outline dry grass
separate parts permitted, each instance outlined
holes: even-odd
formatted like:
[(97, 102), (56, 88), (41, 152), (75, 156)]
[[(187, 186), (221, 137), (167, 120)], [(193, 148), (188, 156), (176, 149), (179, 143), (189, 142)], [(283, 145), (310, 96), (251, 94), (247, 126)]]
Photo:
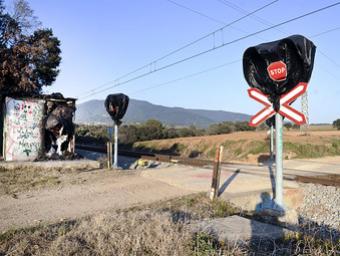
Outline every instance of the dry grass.
[(84, 182), (76, 175), (82, 171), (54, 168), (48, 169), (32, 167), (25, 167), (9, 169), (0, 167), (0, 196), (5, 195), (11, 195), (15, 197), (15, 194), (31, 190), (35, 190), (43, 188), (59, 186), (68, 183), (74, 184)]
[[(169, 152), (176, 147), (177, 151), (173, 152), (184, 157), (189, 157), (194, 155), (204, 159), (211, 159), (214, 155), (215, 150), (218, 145), (225, 145), (223, 159), (226, 161), (242, 161), (257, 163), (262, 155), (269, 153), (269, 140), (266, 132), (261, 131), (259, 132), (255, 131), (253, 132), (238, 132), (229, 134), (197, 137), (180, 138), (172, 139), (148, 141), (135, 143), (134, 147), (156, 152)], [(340, 131), (334, 130), (311, 130), (308, 135), (304, 136), (299, 131), (284, 131), (284, 150), (285, 158), (314, 158), (338, 155), (340, 154)]]
[(156, 213), (148, 211), (135, 211), (110, 214), (103, 214), (93, 217), (86, 218), (78, 221), (76, 223), (66, 222), (53, 227), (43, 227), (34, 231), (22, 231), (9, 238), (4, 245), (0, 246), (0, 253), (6, 253), (15, 252), (15, 255), (187, 255), (187, 247), (184, 241), (190, 241), (188, 231), (184, 229), (184, 225), (180, 223), (172, 223), (171, 218), (168, 212), (160, 213)]
[(326, 124), (313, 125), (315, 124), (311, 125), (310, 124), (309, 130), (312, 131), (333, 131), (337, 130), (333, 125), (329, 124), (328, 125)]
[(308, 236), (301, 236), (287, 237), (280, 241), (264, 241), (254, 244), (232, 245), (221, 243), (204, 233), (192, 234), (188, 224), (193, 223), (198, 220), (220, 216), (226, 216), (235, 213), (235, 209), (230, 205), (221, 201), (210, 202), (204, 194), (198, 194), (164, 202), (157, 203), (144, 207), (137, 207), (126, 210), (110, 213), (105, 213), (76, 220), (62, 222), (52, 225), (40, 226), (26, 229), (9, 231), (0, 236), (0, 255), (203, 255), (316, 255), (336, 255), (340, 248), (337, 244), (318, 240), (314, 237)]
[(227, 216), (235, 213), (236, 209), (224, 202), (218, 201), (211, 203), (204, 194), (199, 194), (165, 202), (156, 203), (145, 207), (137, 207), (112, 213), (107, 213), (72, 221), (63, 222), (52, 225), (26, 229), (9, 231), (0, 236), (0, 255), (12, 252), (16, 255), (190, 255), (192, 251), (193, 241), (187, 224), (193, 221), (216, 216)]
[(32, 168), (24, 168), (8, 169), (0, 167), (0, 195), (9, 194), (14, 194), (19, 192), (26, 191), (32, 189), (37, 189), (50, 186), (54, 186), (60, 183), (59, 176), (57, 172), (51, 170), (47, 171), (42, 169)]

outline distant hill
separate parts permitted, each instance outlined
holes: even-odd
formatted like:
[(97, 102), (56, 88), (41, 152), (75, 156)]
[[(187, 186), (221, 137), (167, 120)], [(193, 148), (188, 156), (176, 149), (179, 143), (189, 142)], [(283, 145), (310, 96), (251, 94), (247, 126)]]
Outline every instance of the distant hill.
[[(168, 107), (152, 104), (146, 101), (130, 99), (129, 108), (124, 118), (124, 122), (129, 123), (142, 123), (149, 119), (156, 119), (165, 124), (179, 126), (185, 126), (194, 125), (198, 127), (206, 127), (214, 123), (217, 123), (225, 121), (249, 121), (250, 116), (245, 114), (225, 111), (202, 110), (196, 109), (188, 109), (177, 107)], [(76, 113), (76, 123), (89, 124), (112, 124), (112, 120), (107, 113), (104, 106), (104, 100), (91, 100), (78, 105)]]

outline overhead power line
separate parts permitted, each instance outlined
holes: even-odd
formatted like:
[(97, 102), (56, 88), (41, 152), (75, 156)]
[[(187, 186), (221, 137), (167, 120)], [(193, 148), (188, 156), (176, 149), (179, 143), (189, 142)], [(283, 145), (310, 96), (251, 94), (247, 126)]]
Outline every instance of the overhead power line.
[[(250, 13), (248, 11), (233, 3), (229, 1), (225, 0), (216, 0), (219, 2), (240, 13), (242, 14), (246, 14)], [(258, 21), (259, 22), (265, 25), (272, 25), (271, 23), (264, 19), (256, 15), (252, 15), (251, 18)]]
[[(221, 25), (227, 25), (227, 23), (223, 21), (210, 16), (206, 14), (193, 9), (189, 7), (179, 3), (173, 0), (164, 0), (171, 3), (179, 7), (188, 11), (196, 14), (210, 20)], [(230, 25), (230, 29), (231, 28), (240, 32), (244, 33), (248, 33), (248, 31), (246, 31), (237, 27)], [(277, 0), (273, 2), (276, 2), (280, 0)]]
[[(241, 7), (227, 0), (216, 0), (219, 2), (229, 7), (242, 14), (249, 14), (249, 12)], [(273, 23), (267, 20), (257, 16), (254, 14), (249, 17), (255, 20), (264, 25), (269, 26), (273, 25)], [(331, 62), (337, 66), (340, 67), (340, 65), (335, 60), (325, 53), (319, 48), (318, 49), (318, 50), (324, 58)], [(326, 31), (310, 36), (312, 38), (314, 38), (328, 33), (333, 32), (340, 29), (340, 27), (335, 27), (337, 28), (330, 29)], [(274, 29), (284, 34), (288, 33), (287, 32), (281, 29), (276, 28)]]
[[(308, 101), (308, 94), (306, 91), (301, 97), (301, 108), (302, 112), (305, 116), (307, 121), (305, 125), (302, 125), (300, 129), (305, 132), (307, 131), (308, 127), (309, 120)], [(216, 0), (223, 4), (243, 14), (248, 12), (247, 11), (240, 7), (226, 0)], [(267, 26), (273, 25), (270, 22), (255, 15), (254, 14), (251, 18)], [(337, 66), (340, 67), (334, 59), (330, 57), (326, 54), (319, 48), (318, 52), (325, 58), (332, 63)], [(338, 28), (334, 28), (318, 34), (311, 36), (315, 37), (329, 33), (334, 31)], [(284, 30), (276, 28), (276, 30), (285, 34), (286, 33)], [(332, 73), (327, 70), (327, 72), (333, 76), (334, 76)]]
[(330, 33), (335, 31), (340, 30), (340, 26), (330, 29), (327, 30), (313, 35), (311, 37), (315, 38), (316, 37), (322, 36), (322, 35)]
[(230, 41), (226, 43), (223, 43), (220, 45), (198, 53), (193, 55), (177, 61), (166, 65), (161, 67), (139, 75), (114, 85), (93, 93), (83, 98), (86, 98), (94, 95), (108, 90), (131, 82), (136, 80), (147, 76), (151, 74), (168, 68), (187, 61), (205, 54), (221, 48), (225, 46), (230, 45), (256, 35), (281, 26), (292, 22), (298, 20), (302, 19), (306, 17), (323, 11), (334, 7), (340, 4), (340, 1), (333, 4), (308, 12), (304, 14), (287, 20), (274, 25), (267, 28), (263, 29), (257, 31)]
[[(238, 59), (240, 60), (237, 60), (220, 65), (207, 69), (191, 74), (180, 77), (166, 82), (154, 85), (149, 87), (143, 88), (140, 90), (134, 91), (130, 94), (134, 94), (150, 90), (156, 88), (164, 86), (188, 79), (207, 73), (211, 72), (218, 69), (234, 64), (242, 61), (242, 59)], [(310, 38), (329, 33), (333, 32), (339, 29), (331, 29), (309, 36)], [(337, 79), (337, 78), (334, 74), (330, 73), (327, 69), (324, 69), (324, 72), (326, 72), (333, 76), (333, 78)], [(322, 54), (319, 50), (320, 54)]]
[(179, 3), (175, 1), (171, 0), (165, 0), (179, 7), (194, 13), (199, 15), (200, 16), (201, 16), (214, 22), (218, 23), (222, 25), (225, 25), (225, 22), (218, 19), (212, 17), (201, 12), (195, 10)]
[[(129, 94), (134, 94), (165, 86), (201, 75), (205, 74), (224, 67), (229, 66), (229, 64), (233, 64), (242, 61), (238, 60), (207, 69), (191, 74), (184, 76), (165, 82), (148, 87), (135, 91), (134, 91)], [(214, 18), (201, 12), (195, 10), (187, 6), (178, 3), (172, 0), (165, 0), (179, 7), (203, 17), (208, 19), (217, 23), (223, 23), (223, 21)], [(216, 0), (219, 2), (229, 7), (242, 14), (249, 14), (249, 11), (248, 11), (229, 1), (225, 0)], [(273, 25), (273, 23), (254, 14), (249, 17), (253, 19), (264, 25), (268, 26)], [(340, 29), (340, 27), (336, 27), (319, 33), (309, 36), (311, 38), (315, 38), (335, 31)], [(336, 62), (335, 62), (322, 52), (319, 49), (319, 52), (331, 61), (338, 66)], [(282, 33), (286, 33), (284, 30), (277, 28), (274, 29)], [(233, 28), (243, 32), (245, 31), (234, 27)]]
[(119, 84), (119, 80), (120, 80), (140, 71), (146, 68), (151, 67), (149, 68), (154, 68), (156, 63), (185, 49), (200, 42), (205, 39), (215, 35), (216, 33), (221, 32), (228, 27), (229, 27), (238, 22), (248, 17), (253, 14), (258, 12), (266, 8), (279, 1), (280, 0), (275, 0), (271, 2), (262, 6), (262, 7), (258, 8), (243, 16), (229, 23), (224, 25), (220, 28), (203, 36), (172, 51), (160, 57), (155, 59), (152, 61), (125, 74), (111, 81), (105, 83), (84, 93), (85, 95), (89, 93), (93, 93), (96, 90), (100, 88), (104, 87), (113, 83)]
[[(191, 74), (174, 79), (163, 83), (158, 84), (135, 91), (134, 91), (130, 94), (134, 94), (139, 93), (153, 89), (171, 84), (178, 82), (207, 73), (223, 68), (242, 61), (242, 59), (238, 59), (240, 60), (237, 60), (220, 65), (207, 69)], [(311, 38), (319, 36), (333, 32), (340, 29), (340, 26), (336, 28), (331, 29), (309, 36)], [(334, 74), (330, 73), (328, 74), (332, 75), (335, 78), (337, 78)], [(323, 71), (328, 72), (328, 69)], [(320, 52), (319, 50), (320, 54), (323, 54)]]
[(320, 54), (330, 61), (331, 62), (338, 67), (340, 67), (340, 66), (334, 59), (330, 57), (322, 51), (319, 49)]
[(134, 91), (130, 94), (134, 94), (142, 92), (156, 88), (171, 84), (188, 79), (194, 77), (207, 73), (232, 65), (238, 63), (242, 61), (242, 59), (237, 59), (239, 60), (236, 60), (219, 65), (214, 67), (197, 72), (187, 75), (181, 77), (165, 82), (148, 87), (140, 89), (141, 90)]

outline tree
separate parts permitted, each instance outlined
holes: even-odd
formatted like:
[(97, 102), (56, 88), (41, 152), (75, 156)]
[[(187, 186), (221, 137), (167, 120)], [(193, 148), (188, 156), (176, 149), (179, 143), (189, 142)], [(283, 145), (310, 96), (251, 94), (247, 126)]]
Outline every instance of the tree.
[(194, 129), (183, 127), (185, 128), (179, 128), (178, 131), (178, 136), (181, 137), (190, 137), (195, 136), (195, 130), (192, 130)]
[(229, 122), (221, 122), (223, 123), (214, 124), (210, 125), (208, 129), (208, 134), (210, 135), (227, 134), (232, 132), (233, 130), (233, 124), (232, 124)]
[(234, 130), (237, 131), (251, 131), (255, 130), (255, 128), (250, 126), (249, 126), (248, 122), (244, 121), (239, 121), (241, 122), (235, 122), (234, 125), (235, 126)]
[(164, 128), (163, 124), (159, 121), (158, 120), (150, 119), (145, 122), (143, 126), (145, 128), (147, 135), (148, 139), (162, 139), (163, 137)]
[(16, 0), (14, 3), (14, 11), (12, 15), (5, 11), (3, 0), (0, 0), (0, 92), (2, 95), (19, 96), (32, 96), (40, 94), (43, 86), (49, 86), (54, 82), (59, 72), (58, 67), (60, 63), (61, 59), (60, 41), (54, 36), (51, 29), (42, 29), (38, 28), (39, 24), (28, 4), (26, 0)]
[(134, 125), (124, 125), (120, 127), (120, 132), (119, 134), (120, 138), (120, 143), (125, 144), (132, 144), (138, 140), (138, 128)]
[(292, 128), (293, 128), (293, 124), (290, 122), (286, 122), (285, 121), (284, 126), (288, 131)]
[(165, 129), (164, 134), (164, 138), (175, 138), (179, 137), (178, 133), (176, 128), (170, 127), (172, 128), (169, 128)]
[(338, 130), (340, 130), (340, 119), (338, 119), (333, 122), (333, 127), (337, 129)]
[(13, 5), (13, 12), (11, 15), (14, 20), (19, 24), (20, 24), (21, 30), (23, 33), (28, 34), (33, 33), (35, 29), (39, 28), (42, 24), (34, 14), (34, 12), (30, 7), (27, 1), (25, 0), (14, 0)]

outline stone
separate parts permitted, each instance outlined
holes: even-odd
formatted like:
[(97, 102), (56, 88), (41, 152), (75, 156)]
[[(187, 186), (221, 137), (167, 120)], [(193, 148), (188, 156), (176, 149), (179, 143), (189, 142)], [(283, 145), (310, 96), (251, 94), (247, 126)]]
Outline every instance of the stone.
[(289, 209), (285, 211), (285, 215), (281, 217), (278, 218), (279, 221), (285, 223), (287, 225), (299, 225), (299, 216), (296, 210), (294, 209)]
[(269, 240), (271, 241), (283, 238), (287, 234), (291, 231), (281, 227), (268, 224), (235, 215), (230, 217), (222, 218), (218, 218), (210, 220), (205, 220), (193, 225), (192, 229), (193, 233), (197, 233), (201, 232), (210, 235), (216, 239), (221, 242), (230, 243), (242, 243), (263, 240)]

